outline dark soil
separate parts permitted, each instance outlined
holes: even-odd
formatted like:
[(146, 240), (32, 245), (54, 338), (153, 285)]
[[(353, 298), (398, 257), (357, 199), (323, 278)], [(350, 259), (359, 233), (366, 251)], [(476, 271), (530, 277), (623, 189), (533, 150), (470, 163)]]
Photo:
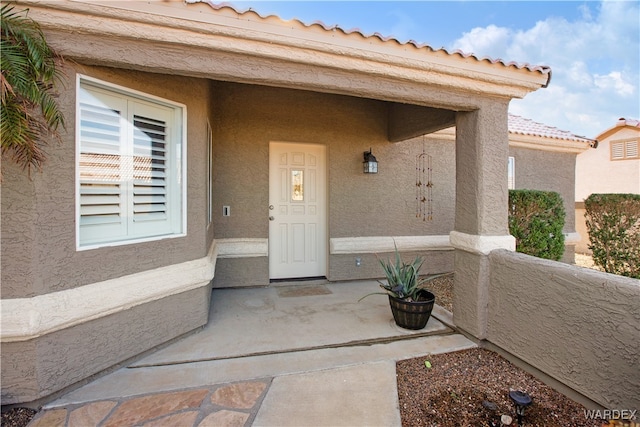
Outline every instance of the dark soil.
[[(586, 420), (585, 408), (509, 362), (494, 352), (483, 349), (472, 349), (451, 353), (433, 355), (397, 362), (397, 380), (402, 426), (426, 426), (451, 427), (500, 425), (501, 414), (513, 417), (512, 427), (518, 425), (513, 404), (509, 397), (509, 390), (522, 390), (533, 398), (533, 404), (525, 411), (524, 426), (600, 427), (604, 423), (600, 420)], [(424, 366), (427, 360), (431, 363), (431, 369)], [(490, 407), (495, 405), (495, 410), (487, 409), (483, 404)]]
[(35, 415), (37, 411), (27, 408), (18, 407), (11, 409), (2, 412), (1, 417), (1, 421), (0, 425), (3, 427), (23, 427), (27, 425)]

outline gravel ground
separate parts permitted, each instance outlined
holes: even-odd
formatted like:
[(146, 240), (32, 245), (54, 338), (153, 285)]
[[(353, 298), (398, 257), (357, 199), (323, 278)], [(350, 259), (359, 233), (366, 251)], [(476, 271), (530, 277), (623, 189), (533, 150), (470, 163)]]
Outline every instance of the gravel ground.
[[(500, 415), (510, 415), (513, 419), (512, 425), (517, 425), (513, 404), (508, 396), (510, 389), (523, 390), (532, 396), (534, 403), (526, 412), (524, 426), (573, 426), (602, 427), (603, 421), (587, 420), (584, 414), (584, 407), (551, 388), (495, 353), (484, 349), (473, 349), (459, 352), (435, 355), (397, 362), (397, 378), (402, 426), (434, 426), (443, 427), (484, 426), (499, 425)], [(453, 273), (435, 280), (424, 286), (436, 295), (436, 303), (453, 313), (452, 297)], [(576, 257), (576, 265), (594, 268), (590, 257)], [(482, 402), (491, 402), (498, 406), (496, 410), (485, 409)], [(424, 366), (427, 359), (431, 364), (431, 369)]]
[(452, 292), (453, 286), (453, 273), (450, 273), (427, 283), (424, 287), (431, 291), (435, 295), (437, 304), (451, 312), (453, 312), (453, 296)]
[[(431, 426), (446, 427), (499, 425), (501, 415), (510, 415), (513, 419), (512, 426), (517, 425), (514, 407), (508, 395), (510, 389), (526, 391), (533, 398), (533, 404), (526, 410), (523, 424), (527, 426), (602, 427), (602, 421), (587, 420), (584, 413), (584, 407), (544, 384), (531, 375), (523, 371), (495, 353), (484, 349), (467, 350), (412, 359), (397, 362), (397, 379), (401, 418), (403, 427), (416, 426)], [(482, 403), (490, 402), (496, 405), (496, 410), (488, 410)], [(431, 369), (424, 366), (427, 359), (431, 364)]]
[(36, 411), (32, 409), (26, 408), (14, 408), (2, 413), (1, 418), (1, 427), (22, 427), (26, 426), (35, 415)]
[(593, 260), (592, 256), (591, 256), (587, 254), (582, 254), (576, 253), (575, 256), (575, 264), (579, 266), (593, 269), (601, 271), (603, 271), (603, 269), (595, 264)]

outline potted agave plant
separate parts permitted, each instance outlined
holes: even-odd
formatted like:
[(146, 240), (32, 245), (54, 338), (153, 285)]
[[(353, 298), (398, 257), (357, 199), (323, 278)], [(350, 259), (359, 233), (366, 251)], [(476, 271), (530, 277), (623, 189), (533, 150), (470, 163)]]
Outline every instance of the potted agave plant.
[[(392, 313), (396, 324), (403, 328), (417, 330), (425, 327), (430, 317), (435, 301), (435, 297), (433, 293), (424, 288), (425, 284), (442, 275), (436, 275), (420, 278), (419, 271), (425, 260), (419, 256), (410, 263), (404, 262), (395, 246), (395, 259), (386, 261), (378, 259), (385, 273), (386, 281), (378, 281), (388, 297)], [(372, 294), (364, 296), (361, 300)]]

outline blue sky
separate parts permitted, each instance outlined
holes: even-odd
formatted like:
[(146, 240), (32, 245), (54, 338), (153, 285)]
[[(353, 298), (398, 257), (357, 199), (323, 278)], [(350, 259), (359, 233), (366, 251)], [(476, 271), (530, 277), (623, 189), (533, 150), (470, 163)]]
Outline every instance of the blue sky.
[(366, 34), (377, 33), (395, 37), (402, 41), (413, 40), (438, 48), (457, 49), (483, 56), (517, 62), (551, 66), (553, 73), (551, 86), (528, 95), (522, 100), (513, 100), (510, 106), (511, 112), (561, 129), (592, 138), (612, 126), (619, 117), (640, 119), (640, 1), (447, 1), (308, 1), (244, 1), (230, 2), (240, 10), (251, 8), (263, 15), (274, 14), (286, 20), (296, 18), (306, 23), (317, 21), (347, 29), (357, 28)]

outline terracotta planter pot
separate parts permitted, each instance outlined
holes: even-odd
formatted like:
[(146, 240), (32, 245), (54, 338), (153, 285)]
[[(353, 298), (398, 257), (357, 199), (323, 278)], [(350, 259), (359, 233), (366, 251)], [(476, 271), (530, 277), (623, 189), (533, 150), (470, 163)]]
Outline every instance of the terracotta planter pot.
[(401, 327), (406, 329), (417, 330), (421, 329), (425, 327), (430, 317), (435, 301), (435, 295), (426, 290), (422, 290), (419, 295), (420, 301), (406, 301), (389, 295), (389, 301), (393, 316), (396, 324)]

